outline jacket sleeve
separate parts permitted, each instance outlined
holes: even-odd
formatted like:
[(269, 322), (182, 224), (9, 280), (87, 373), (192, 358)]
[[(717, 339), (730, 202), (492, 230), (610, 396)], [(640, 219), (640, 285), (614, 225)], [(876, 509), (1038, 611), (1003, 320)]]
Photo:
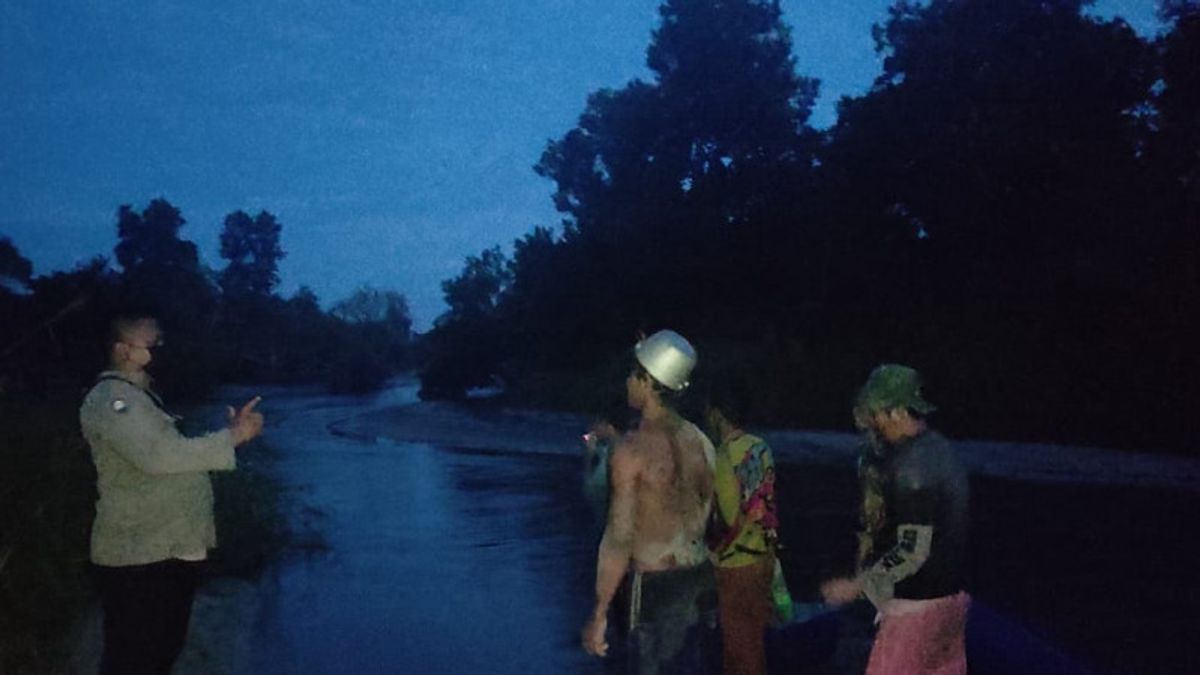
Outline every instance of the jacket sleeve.
[(937, 497), (936, 487), (918, 473), (898, 476), (896, 505), (897, 543), (874, 564), (862, 573), (863, 590), (872, 603), (880, 607), (893, 597), (895, 584), (916, 574), (928, 559), (935, 534), (934, 526)]
[(114, 398), (97, 402), (95, 428), (91, 433), (108, 448), (147, 474), (158, 475), (224, 470), (232, 470), (237, 466), (232, 433), (227, 429), (212, 432), (202, 437), (190, 438), (181, 434), (171, 419), (154, 405), (145, 394), (131, 390), (130, 392), (114, 392)]

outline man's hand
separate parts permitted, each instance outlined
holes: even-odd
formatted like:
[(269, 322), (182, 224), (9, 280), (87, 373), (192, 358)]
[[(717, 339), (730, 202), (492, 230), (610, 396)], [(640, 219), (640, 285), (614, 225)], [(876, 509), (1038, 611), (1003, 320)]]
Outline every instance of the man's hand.
[(612, 423), (607, 421), (600, 421), (591, 425), (588, 433), (593, 436), (596, 440), (607, 440), (611, 442), (615, 442), (620, 438), (620, 434)]
[(831, 606), (839, 606), (847, 604), (857, 599), (862, 593), (861, 582), (853, 578), (836, 578), (825, 582), (820, 586), (820, 591), (825, 603)]
[(594, 617), (586, 624), (581, 633), (581, 641), (583, 649), (590, 655), (603, 657), (607, 655), (608, 643), (604, 640), (607, 627), (607, 619), (606, 614), (601, 614)]
[(260, 435), (263, 429), (264, 419), (263, 415), (255, 410), (262, 397), (256, 396), (236, 411), (232, 406), (227, 407), (230, 428), (235, 445), (241, 445)]

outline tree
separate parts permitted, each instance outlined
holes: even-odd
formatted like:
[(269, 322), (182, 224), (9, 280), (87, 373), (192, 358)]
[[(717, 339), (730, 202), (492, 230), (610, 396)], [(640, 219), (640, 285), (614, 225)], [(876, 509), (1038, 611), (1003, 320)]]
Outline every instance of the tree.
[(171, 373), (159, 380), (179, 389), (173, 395), (196, 395), (214, 384), (221, 370), (211, 359), (216, 357), (213, 351), (202, 347), (214, 334), (217, 296), (207, 270), (201, 265), (195, 243), (180, 239), (180, 230), (186, 222), (178, 209), (162, 198), (153, 200), (140, 214), (127, 204), (118, 208), (118, 242), (115, 248), (116, 257), (123, 269), (121, 277), (122, 293), (125, 303), (149, 309), (158, 315), (169, 337), (158, 366), (159, 374)]
[(647, 64), (655, 74), (666, 118), (672, 122), (667, 147), (684, 163), (684, 179), (700, 182), (704, 176), (735, 171), (747, 163), (762, 162), (771, 165), (782, 160), (801, 161), (802, 141), (812, 131), (804, 127), (817, 93), (817, 80), (797, 76), (791, 50), (790, 30), (784, 25), (779, 0), (667, 0), (659, 10), (662, 20), (647, 52)]
[(115, 248), (116, 257), (126, 274), (161, 271), (174, 268), (191, 272), (198, 267), (199, 261), (195, 243), (179, 239), (180, 230), (186, 222), (178, 209), (163, 198), (153, 200), (139, 215), (130, 205), (122, 205), (118, 210), (118, 242)]
[(33, 379), (47, 385), (57, 379), (80, 385), (87, 382), (106, 365), (105, 335), (109, 319), (118, 307), (121, 294), (119, 279), (104, 257), (98, 256), (67, 271), (59, 271), (33, 278), (30, 283), (31, 293), (28, 302), (31, 319), (31, 341), (22, 346), (18, 353), (25, 369), (41, 373)]
[(27, 288), (32, 276), (32, 265), (30, 261), (23, 257), (8, 237), (0, 236), (0, 294), (5, 292), (12, 293), (21, 292)]
[(405, 342), (409, 339), (411, 323), (407, 301), (403, 295), (393, 290), (380, 290), (365, 285), (345, 299), (335, 304), (329, 312), (332, 316), (348, 323), (357, 325), (376, 324), (384, 327), (400, 341)]
[(1169, 174), (1169, 178), (1182, 188), (1182, 193), (1192, 204), (1200, 204), (1200, 70), (1196, 66), (1200, 56), (1200, 0), (1164, 0), (1161, 13), (1170, 23), (1171, 29), (1158, 43), (1160, 70), (1159, 88), (1153, 101), (1158, 114), (1158, 157)]
[(476, 255), (467, 256), (460, 276), (442, 282), (445, 300), (450, 309), (437, 318), (433, 329), (426, 337), (429, 353), (426, 366), (420, 375), (422, 383), (420, 395), (425, 398), (461, 398), (469, 388), (490, 385), (502, 369), (501, 361), (507, 351), (509, 334), (500, 315), (502, 297), (512, 282), (512, 271), (508, 260), (498, 246), (493, 246)]
[(478, 256), (467, 256), (462, 274), (457, 277), (442, 282), (442, 287), (446, 303), (450, 308), (448, 313), (438, 320), (474, 320), (494, 315), (502, 293), (511, 281), (512, 274), (505, 256), (497, 245), (481, 252)]
[[(635, 80), (620, 91), (603, 90), (592, 95), (576, 129), (549, 145), (535, 171), (557, 182), (556, 204), (586, 236), (595, 227), (619, 228), (622, 235), (660, 225), (661, 217), (693, 191), (701, 191), (707, 182), (724, 189), (739, 176), (756, 177), (758, 171), (779, 169), (783, 166), (807, 167), (814, 134), (805, 125), (817, 92), (817, 81), (795, 75), (789, 31), (782, 22), (779, 2), (751, 0), (668, 0), (660, 9), (662, 21), (647, 52), (647, 63), (656, 76), (653, 85)], [(665, 207), (643, 212), (649, 217), (629, 223), (630, 210), (621, 207), (631, 200), (644, 210), (658, 203)], [(729, 203), (727, 216), (744, 215), (744, 204)], [(730, 198), (746, 200), (750, 195), (727, 190)]]
[[(690, 308), (697, 294), (719, 295), (721, 304), (756, 301), (749, 288), (784, 285), (778, 276), (791, 266), (775, 264), (788, 258), (796, 193), (809, 181), (817, 136), (806, 124), (817, 89), (817, 81), (796, 75), (790, 39), (778, 2), (755, 0), (666, 1), (660, 9), (662, 20), (646, 53), (654, 82), (633, 81), (621, 90), (603, 90), (591, 95), (577, 127), (549, 145), (534, 170), (556, 182), (555, 204), (568, 218), (563, 243), (571, 274), (557, 283), (569, 284), (579, 304), (615, 325), (612, 335), (628, 336), (636, 327), (668, 321), (681, 328), (703, 321)], [(743, 271), (714, 282), (710, 270), (718, 265)]]
[[(1013, 418), (1021, 417), (1025, 435), (1045, 436), (1059, 433), (1060, 416), (1048, 413), (1038, 420), (1006, 406), (1050, 411), (1082, 384), (1090, 391), (1116, 391), (1147, 376), (1149, 344), (1131, 328), (1154, 321), (1142, 311), (1155, 241), (1151, 183), (1139, 154), (1139, 120), (1153, 77), (1150, 49), (1123, 21), (1102, 21), (1082, 14), (1080, 0), (936, 0), (897, 3), (875, 36), (885, 69), (866, 96), (844, 100), (821, 165), (833, 205), (831, 223), (838, 226), (835, 258), (858, 259), (840, 275), (835, 301), (880, 327), (872, 349), (931, 363), (927, 375), (969, 406), (950, 413), (968, 419), (983, 433), (1012, 433)], [(1087, 431), (1116, 437), (1132, 396), (1091, 402), (1093, 411), (1112, 405)], [(1007, 383), (981, 396), (973, 385), (985, 371), (987, 380)]]
[(406, 362), (411, 326), (407, 302), (404, 296), (394, 291), (376, 289), (364, 286), (347, 298), (335, 304), (329, 314), (341, 322), (339, 337), (342, 349), (335, 360), (331, 385), (335, 390), (356, 392), (376, 389), (389, 377), (400, 369)]
[(229, 262), (218, 278), (220, 285), (226, 296), (253, 297), (268, 297), (279, 282), (278, 264), (285, 254), (280, 245), (281, 226), (273, 214), (262, 210), (253, 219), (243, 211), (239, 210), (226, 216), (220, 238), (220, 255)]
[[(1156, 221), (1153, 266), (1154, 283), (1144, 302), (1155, 309), (1159, 318), (1149, 352), (1160, 355), (1161, 381), (1169, 395), (1160, 397), (1163, 407), (1172, 406), (1189, 409), (1200, 405), (1200, 390), (1193, 383), (1200, 381), (1200, 366), (1194, 356), (1194, 346), (1200, 338), (1194, 317), (1200, 312), (1200, 270), (1196, 263), (1200, 253), (1200, 75), (1200, 0), (1164, 0), (1160, 12), (1171, 28), (1156, 44), (1160, 64), (1153, 102), (1153, 133), (1149, 135), (1147, 155), (1150, 167), (1159, 179), (1153, 191), (1161, 208), (1148, 212), (1147, 218)], [(1200, 424), (1192, 423), (1190, 434), (1200, 433)]]

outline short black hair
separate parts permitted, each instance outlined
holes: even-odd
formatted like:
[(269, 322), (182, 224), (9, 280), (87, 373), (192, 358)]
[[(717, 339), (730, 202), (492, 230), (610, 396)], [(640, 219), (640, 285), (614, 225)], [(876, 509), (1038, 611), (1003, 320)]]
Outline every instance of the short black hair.
[(659, 397), (661, 402), (672, 408), (678, 407), (683, 400), (684, 394), (687, 390), (686, 388), (678, 391), (670, 388), (665, 385), (658, 380), (635, 358), (634, 361), (634, 367), (638, 376), (646, 379), (651, 383), (652, 389)]
[(146, 321), (159, 321), (156, 313), (146, 308), (126, 308), (114, 313), (110, 319), (106, 346), (111, 347), (116, 344), (122, 342), (130, 330), (139, 323)]
[(731, 423), (739, 427), (743, 426), (749, 422), (752, 415), (753, 405), (753, 395), (749, 382), (744, 378), (731, 373), (724, 376), (707, 379), (704, 384), (703, 398), (705, 406), (719, 411)]

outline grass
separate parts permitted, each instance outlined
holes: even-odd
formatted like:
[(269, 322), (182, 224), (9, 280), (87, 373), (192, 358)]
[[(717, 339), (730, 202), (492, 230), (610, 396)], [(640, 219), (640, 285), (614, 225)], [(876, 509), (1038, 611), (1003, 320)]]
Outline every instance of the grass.
[(210, 573), (219, 576), (234, 576), (249, 579), (256, 579), (269, 561), (281, 554), (293, 538), (283, 507), (289, 496), (266, 470), (276, 452), (261, 441), (255, 441), (256, 447), (240, 453), (238, 471), (213, 473), (214, 509), (219, 547), (212, 552)]
[(60, 395), (39, 403), (5, 400), (0, 415), (0, 609), (0, 672), (15, 674), (49, 672), (64, 655), (63, 637), (92, 596), (88, 567), (88, 542), (95, 496), (95, 474), (86, 445), (79, 435), (76, 417), (78, 401)]

